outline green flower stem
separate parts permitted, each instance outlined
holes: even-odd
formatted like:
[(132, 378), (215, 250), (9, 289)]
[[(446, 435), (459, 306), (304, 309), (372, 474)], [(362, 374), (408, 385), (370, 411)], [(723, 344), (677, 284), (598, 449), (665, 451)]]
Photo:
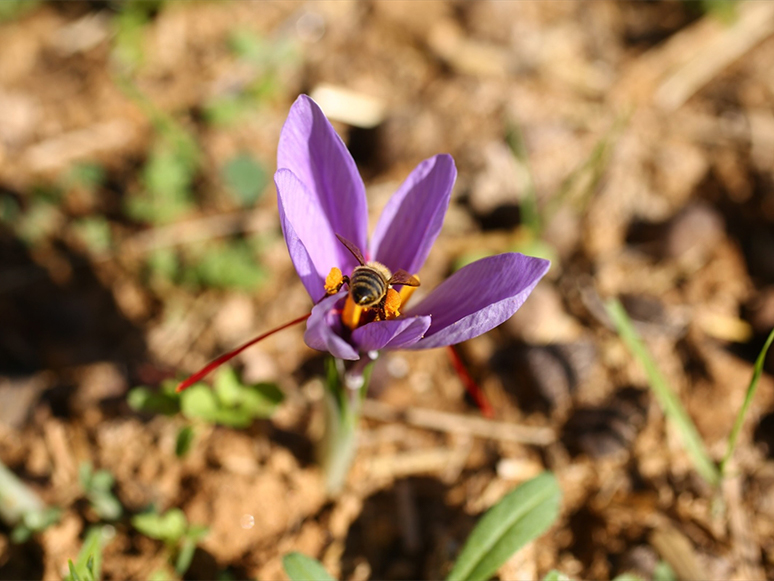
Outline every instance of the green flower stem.
[(347, 371), (343, 361), (336, 359), (329, 359), (327, 365), (326, 391), (324, 400), (325, 410), (325, 423), (324, 434), (318, 449), (319, 460), (325, 474), (326, 488), (329, 495), (334, 496), (340, 492), (344, 484), (357, 447), (357, 430), (361, 413), (363, 399), (366, 393), (372, 365), (379, 353), (367, 353)]

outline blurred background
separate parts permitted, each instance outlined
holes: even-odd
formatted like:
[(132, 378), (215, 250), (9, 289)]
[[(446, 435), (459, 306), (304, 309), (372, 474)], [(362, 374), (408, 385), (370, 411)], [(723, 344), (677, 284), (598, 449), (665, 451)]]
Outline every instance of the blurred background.
[[(764, 579), (774, 577), (774, 358), (770, 355), (720, 496), (699, 476), (649, 389), (649, 379), (621, 341), (603, 304), (617, 296), (692, 418), (713, 460), (720, 460), (764, 340), (774, 322), (774, 3), (713, 1), (475, 2), (371, 1), (305, 2), (58, 2), (3, 0), (0, 14), (0, 460), (18, 479), (39, 520), (0, 513), (0, 578), (58, 579), (100, 523), (103, 578), (279, 579), (282, 555), (295, 549), (320, 559), (336, 577), (357, 580), (443, 577), (478, 516), (517, 484), (549, 468), (558, 476), (564, 493), (561, 516), (551, 533), (528, 545), (501, 569), (500, 578), (537, 579), (554, 567), (575, 578), (606, 579), (630, 570), (646, 578)], [(312, 449), (321, 431), (322, 356), (304, 346), (301, 327), (285, 331), (247, 351), (215, 381), (219, 400), (206, 389), (184, 401), (169, 394), (170, 382), (247, 339), (308, 312), (311, 304), (291, 265), (280, 231), (272, 179), (279, 133), (292, 101), (301, 93), (311, 94), (328, 114), (357, 162), (367, 186), (372, 221), (415, 164), (436, 153), (452, 153), (460, 171), (443, 231), (421, 274), (425, 293), (458, 267), (485, 255), (515, 251), (552, 258), (552, 270), (515, 317), (488, 334), (459, 346), (462, 358), (498, 412), (490, 425), (467, 421), (479, 415), (443, 350), (381, 357), (374, 372), (357, 459), (343, 495), (327, 500)]]

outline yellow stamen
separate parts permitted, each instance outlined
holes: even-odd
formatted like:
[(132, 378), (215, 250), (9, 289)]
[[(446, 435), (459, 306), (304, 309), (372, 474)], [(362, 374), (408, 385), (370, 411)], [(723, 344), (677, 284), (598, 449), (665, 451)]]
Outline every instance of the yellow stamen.
[(389, 287), (386, 294), (384, 308), (385, 319), (389, 320), (398, 317), (400, 314), (399, 310), (402, 304), (402, 299), (399, 292)]
[[(403, 285), (399, 292), (401, 299), (400, 307), (405, 307), (410, 298), (414, 292), (418, 287)], [(419, 280), (419, 275), (414, 275), (418, 282)]]
[(324, 287), (327, 294), (330, 295), (337, 293), (341, 287), (343, 283), (343, 276), (341, 270), (337, 267), (333, 267), (327, 276), (325, 282)]
[(341, 318), (344, 325), (353, 331), (358, 325), (363, 309), (363, 308), (355, 303), (351, 296), (348, 293)]

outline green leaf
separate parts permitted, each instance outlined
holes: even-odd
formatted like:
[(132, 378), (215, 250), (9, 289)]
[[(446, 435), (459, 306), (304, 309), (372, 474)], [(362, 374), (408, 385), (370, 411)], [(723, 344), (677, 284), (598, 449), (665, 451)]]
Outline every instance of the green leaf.
[(184, 416), (190, 419), (198, 418), (210, 422), (216, 422), (220, 409), (216, 396), (209, 387), (203, 384), (195, 384), (182, 393), (181, 398), (181, 410)]
[(241, 95), (229, 95), (215, 97), (204, 106), (204, 114), (205, 118), (209, 124), (220, 126), (231, 126), (243, 115), (247, 112), (250, 104), (248, 99)]
[(192, 426), (185, 426), (178, 431), (175, 447), (175, 453), (178, 458), (184, 457), (190, 450), (195, 434)]
[(669, 421), (673, 423), (678, 430), (687, 453), (691, 458), (697, 471), (710, 485), (717, 486), (721, 478), (719, 470), (709, 457), (697, 429), (640, 338), (625, 310), (619, 301), (613, 299), (606, 302), (606, 310), (622, 339), (634, 357), (639, 360), (647, 375), (651, 388)]
[(20, 18), (21, 16), (30, 12), (42, 3), (38, 0), (3, 0), (0, 4), (0, 23), (2, 23)]
[(62, 513), (60, 509), (56, 507), (46, 507), (39, 510), (34, 510), (24, 513), (20, 523), (12, 530), (10, 537), (13, 543), (22, 543), (29, 539), (32, 534), (42, 531), (59, 521)]
[(143, 38), (144, 29), (149, 20), (149, 15), (144, 6), (145, 2), (129, 2), (122, 5), (118, 14), (113, 20), (114, 35), (113, 52), (116, 59), (127, 68), (136, 68), (144, 61)]
[(129, 216), (135, 220), (156, 223), (169, 223), (190, 210), (194, 204), (192, 188), (193, 180), (197, 171), (200, 154), (196, 142), (188, 132), (172, 118), (158, 112), (150, 105), (146, 105), (155, 118), (156, 138), (142, 171), (142, 182), (146, 190), (133, 195), (127, 199), (125, 209)]
[(284, 399), (284, 394), (275, 383), (260, 383), (253, 386), (249, 386), (245, 388), (242, 394), (242, 408), (253, 417), (260, 418), (270, 418)]
[(229, 44), (232, 52), (240, 58), (258, 65), (265, 64), (271, 57), (271, 47), (255, 33), (251, 31), (243, 29), (239, 29), (232, 32), (229, 38)]
[(171, 543), (176, 542), (183, 537), (186, 531), (188, 524), (184, 513), (179, 508), (174, 508), (161, 515), (155, 512), (150, 512), (137, 515), (132, 518), (132, 525), (141, 533), (151, 538)]
[(731, 432), (729, 436), (727, 451), (723, 459), (720, 464), (720, 473), (724, 474), (728, 463), (736, 446), (737, 439), (750, 405), (755, 395), (765, 362), (768, 351), (774, 339), (774, 330), (773, 328), (767, 339), (756, 360), (754, 367), (753, 374), (749, 383), (743, 404), (738, 414)]
[(92, 478), (93, 474), (93, 465), (89, 462), (82, 462), (79, 466), (78, 473), (79, 471), (79, 482), (82, 488), (87, 492), (91, 487)]
[(92, 475), (90, 488), (102, 492), (110, 491), (114, 482), (114, 478), (110, 472), (106, 470), (98, 470)]
[(61, 212), (51, 203), (34, 201), (30, 207), (15, 224), (17, 234), (23, 241), (29, 245), (34, 245), (44, 239), (53, 235), (60, 230), (63, 219)]
[(293, 552), (283, 556), (283, 567), (287, 575), (291, 581), (333, 581), (333, 579), (320, 562), (299, 552)]
[(12, 226), (19, 217), (21, 213), (21, 208), (17, 200), (13, 196), (7, 195), (0, 195), (0, 221)]
[(654, 569), (653, 574), (653, 581), (677, 581), (677, 577), (673, 569), (667, 562), (662, 560), (657, 563)]
[(76, 164), (70, 169), (68, 177), (66, 179), (66, 185), (80, 187), (91, 191), (96, 189), (104, 182), (106, 175), (105, 169), (100, 165), (96, 163), (90, 163), (86, 162)]
[(506, 560), (524, 545), (546, 531), (557, 518), (561, 499), (561, 492), (556, 478), (550, 472), (546, 472), (512, 490), (484, 515), (469, 537), (447, 579), (451, 581), (483, 581), (489, 579)]
[(100, 518), (107, 521), (117, 520), (123, 512), (123, 508), (119, 500), (111, 492), (102, 492), (100, 493), (92, 493), (89, 497), (93, 508)]
[(243, 400), (242, 393), (245, 388), (235, 370), (230, 367), (224, 366), (216, 376), (213, 385), (216, 394), (221, 403), (227, 406), (235, 406)]
[(175, 570), (178, 576), (182, 578), (182, 577), (190, 567), (196, 548), (196, 540), (191, 538), (184, 538), (175, 562)]
[(570, 577), (559, 571), (554, 569), (550, 571), (544, 576), (543, 581), (571, 581)]
[(140, 412), (152, 413), (166, 415), (174, 415), (180, 411), (180, 396), (166, 391), (156, 391), (144, 386), (140, 386), (130, 390), (127, 396), (127, 401), (130, 407), (134, 410)]
[(72, 581), (94, 581), (99, 579), (101, 575), (102, 555), (106, 537), (102, 526), (90, 528), (87, 533), (77, 559), (74, 564), (68, 559), (68, 563), (70, 574), (66, 579), (68, 578)]
[(152, 572), (149, 576), (149, 581), (175, 581), (175, 575), (172, 574), (172, 572), (166, 569), (157, 569)]
[(258, 200), (268, 181), (268, 173), (263, 165), (259, 163), (249, 154), (243, 153), (230, 159), (225, 166), (222, 173), (224, 181), (229, 189), (243, 206), (251, 206)]
[(253, 418), (248, 411), (242, 408), (221, 408), (218, 411), (214, 420), (215, 423), (226, 426), (239, 429), (248, 427), (252, 422)]
[(155, 249), (148, 255), (146, 263), (151, 276), (166, 281), (174, 281), (177, 277), (180, 270), (180, 263), (177, 252), (174, 248), (167, 247), (165, 248), (159, 248)]
[(74, 233), (83, 243), (91, 253), (97, 254), (106, 252), (112, 247), (112, 235), (109, 222), (103, 217), (91, 217), (83, 218), (75, 222), (72, 226)]
[(65, 581), (83, 581), (82, 577), (78, 574), (71, 559), (68, 560), (69, 577), (65, 577)]
[(193, 525), (190, 525), (186, 534), (187, 537), (196, 540), (197, 542), (207, 536), (209, 532), (209, 527), (202, 525), (197, 524)]
[(267, 275), (265, 269), (258, 264), (255, 252), (246, 243), (236, 241), (228, 244), (218, 245), (210, 245), (203, 249), (196, 262), (191, 268), (187, 269), (187, 278), (202, 285), (218, 288), (237, 289), (252, 291), (265, 282)]

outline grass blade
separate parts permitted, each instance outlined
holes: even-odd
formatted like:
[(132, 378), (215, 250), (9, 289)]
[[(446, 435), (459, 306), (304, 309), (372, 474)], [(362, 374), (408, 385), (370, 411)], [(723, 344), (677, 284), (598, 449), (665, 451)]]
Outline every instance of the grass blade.
[(650, 386), (663, 410), (666, 416), (678, 428), (684, 447), (691, 458), (698, 473), (711, 485), (716, 486), (720, 483), (720, 472), (709, 456), (697, 429), (640, 338), (625, 310), (618, 300), (612, 299), (606, 303), (606, 310), (621, 337), (631, 353), (640, 361), (648, 377)]
[(299, 552), (293, 552), (283, 556), (283, 567), (288, 577), (293, 581), (334, 581), (320, 562)]
[(726, 453), (720, 464), (720, 471), (721, 475), (725, 473), (726, 466), (732, 455), (736, 445), (739, 433), (743, 424), (747, 412), (757, 390), (759, 380), (762, 374), (767, 353), (774, 339), (774, 330), (773, 328), (756, 360), (751, 380), (748, 386), (744, 402), (737, 416), (735, 423), (729, 436), (728, 445)]
[(101, 579), (102, 553), (105, 542), (105, 538), (103, 527), (97, 527), (90, 528), (87, 533), (75, 564), (68, 560), (70, 572), (68, 577), (69, 581), (93, 581)]
[(476, 526), (468, 539), (447, 579), (449, 581), (482, 581), (490, 578), (505, 561), (525, 544), (540, 535), (552, 525), (558, 515), (561, 498), (561, 492), (556, 478), (550, 472), (546, 472), (512, 490), (493, 507), (487, 511)]

